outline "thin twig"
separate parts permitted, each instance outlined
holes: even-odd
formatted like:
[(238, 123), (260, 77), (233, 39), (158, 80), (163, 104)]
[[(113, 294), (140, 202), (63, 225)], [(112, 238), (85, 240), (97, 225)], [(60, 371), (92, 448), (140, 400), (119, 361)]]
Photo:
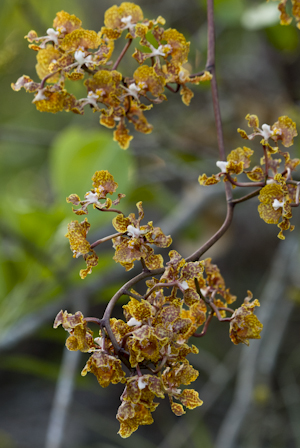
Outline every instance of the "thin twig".
[(97, 246), (106, 241), (108, 241), (121, 235), (123, 235), (123, 232), (120, 232), (113, 234), (106, 237), (100, 239), (96, 241), (90, 245), (91, 249), (92, 249)]
[(261, 190), (261, 187), (253, 192), (238, 199), (235, 199), (231, 202), (235, 205), (239, 203), (245, 202), (246, 201), (258, 195)]
[(158, 283), (151, 288), (145, 296), (144, 294), (144, 299), (147, 299), (156, 289), (160, 289), (164, 287), (168, 287), (177, 286), (179, 287), (178, 282), (176, 281), (172, 282), (166, 283)]
[(131, 38), (130, 38), (123, 49), (113, 66), (112, 69), (112, 70), (116, 70), (118, 66), (128, 49), (131, 44), (133, 39)]
[(238, 182), (233, 179), (229, 173), (225, 173), (227, 177), (231, 184), (232, 184), (239, 187), (261, 187), (265, 186), (265, 182)]
[(199, 338), (204, 336), (206, 333), (208, 329), (210, 323), (213, 317), (213, 313), (211, 312), (208, 317), (204, 325), (203, 329), (201, 333), (195, 333), (191, 336)]
[(136, 299), (139, 301), (142, 301), (140, 300), (144, 297), (142, 297), (137, 294), (131, 292), (131, 291), (126, 290), (125, 289), (123, 294)]
[(177, 84), (177, 88), (176, 89), (172, 88), (169, 84), (166, 84), (165, 87), (169, 89), (167, 90), (169, 90), (174, 93), (177, 93), (180, 89), (181, 85), (179, 84)]
[(124, 213), (121, 211), (117, 209), (113, 208), (105, 209), (107, 208), (100, 208), (96, 206), (98, 205), (95, 205), (95, 208), (100, 211), (103, 212), (114, 212), (120, 214), (124, 216)]
[(231, 202), (227, 202), (227, 212), (226, 217), (222, 225), (218, 231), (204, 244), (196, 251), (193, 254), (186, 258), (187, 262), (191, 261), (195, 261), (197, 260), (211, 247), (222, 237), (227, 230), (231, 224), (233, 216), (233, 211), (234, 205), (235, 205), (233, 201), (229, 201)]
[[(212, 99), (215, 119), (219, 152), (221, 160), (225, 161), (226, 159), (221, 117), (215, 68), (215, 35), (214, 12), (214, 4), (213, 0), (207, 0), (207, 15), (208, 37), (208, 45), (206, 69), (210, 71), (213, 76), (211, 80)], [(227, 213), (223, 224), (219, 230), (202, 246), (190, 256), (185, 261), (194, 261), (199, 259), (213, 244), (220, 239), (229, 227), (232, 221), (234, 205), (232, 202), (232, 190), (229, 182), (224, 182), (227, 204)]]

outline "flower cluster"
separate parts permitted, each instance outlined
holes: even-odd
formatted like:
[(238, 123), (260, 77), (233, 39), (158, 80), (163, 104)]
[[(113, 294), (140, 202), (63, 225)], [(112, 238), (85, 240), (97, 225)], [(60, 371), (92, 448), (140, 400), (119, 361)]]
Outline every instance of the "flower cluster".
[[(70, 246), (75, 258), (77, 258), (82, 255), (87, 264), (87, 268), (80, 271), (80, 275), (83, 279), (92, 271), (92, 267), (96, 266), (98, 262), (98, 258), (93, 248), (105, 240), (112, 239), (115, 250), (114, 260), (129, 270), (133, 268), (135, 260), (142, 260), (150, 271), (156, 269), (163, 267), (163, 257), (159, 254), (154, 254), (154, 250), (150, 245), (155, 245), (161, 248), (167, 248), (172, 242), (171, 237), (165, 235), (159, 227), (154, 227), (152, 221), (145, 225), (139, 225), (144, 216), (142, 202), (137, 203), (138, 211), (139, 215), (137, 219), (133, 213), (126, 218), (122, 212), (112, 207), (119, 203), (124, 194), (118, 194), (118, 198), (112, 201), (111, 199), (106, 197), (108, 193), (113, 194), (116, 190), (118, 186), (113, 177), (108, 171), (102, 170), (95, 173), (92, 178), (93, 182), (93, 188), (85, 194), (85, 199), (81, 200), (77, 194), (72, 194), (67, 198), (67, 202), (77, 206), (81, 204), (81, 207), (73, 210), (76, 215), (88, 214), (88, 206), (92, 204), (94, 208), (100, 211), (104, 211), (117, 212), (118, 214), (112, 221), (113, 226), (118, 232), (91, 245), (86, 239), (90, 226), (86, 217), (83, 222), (73, 221), (68, 225), (68, 232), (66, 235), (70, 242)], [(105, 199), (105, 202), (100, 202), (101, 199)]]
[[(233, 149), (227, 157), (227, 161), (219, 161), (215, 164), (220, 168), (221, 172), (208, 177), (204, 174), (199, 177), (199, 181), (201, 185), (211, 185), (220, 182), (221, 178), (232, 183), (233, 187), (238, 186), (243, 187), (256, 186), (260, 187), (258, 200), (262, 203), (258, 206), (259, 215), (266, 223), (277, 224), (280, 229), (278, 236), (280, 239), (284, 239), (283, 231), (295, 228), (289, 223), (292, 216), (292, 206), (299, 206), (299, 182), (294, 181), (292, 177), (292, 171), (295, 171), (300, 162), (300, 159), (291, 159), (289, 152), (279, 150), (279, 141), (283, 146), (288, 147), (293, 144), (293, 140), (297, 135), (296, 125), (289, 117), (285, 116), (279, 117), (277, 122), (272, 125), (263, 124), (260, 129), (258, 119), (256, 115), (247, 115), (248, 126), (252, 128), (253, 132), (249, 134), (243, 130), (237, 129), (242, 138), (252, 141), (255, 137), (261, 137), (262, 153), (260, 159), (260, 164), (250, 169), (251, 159), (254, 151), (247, 147)], [(236, 176), (244, 173), (253, 184), (238, 182)], [(270, 140), (274, 142), (276, 146), (271, 146)]]
[[(257, 300), (252, 303), (249, 301), (235, 312), (227, 307), (237, 299), (226, 286), (218, 268), (209, 258), (202, 261), (187, 262), (176, 250), (169, 251), (169, 261), (164, 268), (163, 256), (154, 254), (151, 244), (164, 248), (168, 247), (172, 241), (170, 236), (165, 236), (161, 229), (150, 222), (146, 225), (141, 225), (144, 214), (141, 202), (137, 203), (138, 217), (133, 214), (126, 217), (120, 211), (113, 208), (124, 195), (119, 194), (114, 201), (106, 196), (115, 193), (118, 185), (109, 171), (96, 171), (92, 178), (93, 188), (85, 194), (84, 201), (72, 193), (66, 201), (80, 207), (72, 210), (78, 215), (87, 214), (89, 205), (100, 211), (109, 211), (118, 213), (112, 222), (117, 233), (91, 244), (85, 239), (90, 226), (86, 219), (81, 223), (74, 221), (69, 224), (67, 236), (75, 257), (82, 255), (86, 260), (87, 268), (79, 273), (83, 279), (97, 263), (97, 256), (94, 251), (94, 247), (104, 241), (112, 239), (115, 252), (114, 259), (128, 270), (132, 268), (135, 260), (141, 260), (150, 277), (153, 272), (162, 272), (159, 278), (154, 276), (146, 282), (146, 293), (142, 296), (132, 289), (126, 293), (131, 299), (123, 308), (125, 320), (113, 318), (105, 313), (102, 320), (95, 318), (84, 318), (81, 312), (70, 314), (66, 311), (59, 311), (54, 323), (55, 328), (61, 325), (70, 334), (65, 344), (69, 350), (79, 350), (92, 353), (82, 371), (83, 377), (89, 372), (94, 374), (102, 387), (106, 387), (110, 384), (123, 383), (125, 387), (117, 414), (117, 418), (120, 423), (119, 434), (123, 437), (128, 437), (141, 425), (150, 425), (153, 421), (152, 414), (159, 404), (155, 399), (168, 397), (172, 412), (179, 417), (186, 412), (184, 408), (193, 409), (203, 404), (198, 394), (194, 389), (184, 388), (195, 381), (199, 372), (192, 367), (186, 357), (192, 353), (196, 354), (198, 350), (195, 346), (188, 343), (191, 337), (198, 336), (197, 329), (204, 325), (201, 335), (204, 334), (212, 318), (216, 317), (221, 321), (230, 321), (230, 336), (234, 343), (247, 343), (250, 338), (259, 338), (262, 325), (253, 314), (254, 307), (260, 305)], [(93, 322), (100, 324), (100, 334), (95, 337), (86, 323)]]
[[(202, 405), (198, 392), (193, 389), (183, 388), (195, 381), (199, 374), (186, 359), (187, 355), (198, 353), (198, 348), (188, 343), (190, 338), (197, 335), (196, 331), (202, 325), (207, 326), (213, 316), (222, 321), (230, 321), (230, 337), (235, 344), (242, 343), (249, 344), (249, 339), (259, 338), (262, 325), (253, 313), (255, 306), (259, 306), (259, 301), (250, 302), (250, 293), (244, 304), (234, 312), (226, 306), (235, 301), (236, 297), (231, 295), (217, 266), (212, 264), (210, 258), (203, 261), (188, 262), (176, 251), (172, 249), (169, 253), (169, 260), (160, 278), (153, 277), (146, 281), (147, 289), (143, 296), (132, 289), (127, 293), (130, 297), (129, 302), (123, 306), (125, 320), (107, 317), (101, 320), (94, 318), (83, 318), (81, 311), (71, 315), (66, 311), (59, 311), (54, 323), (55, 329), (60, 325), (71, 334), (65, 343), (69, 350), (79, 350), (92, 353), (81, 373), (83, 377), (89, 372), (93, 373), (102, 387), (106, 387), (110, 384), (123, 383), (125, 387), (116, 417), (120, 423), (119, 435), (124, 438), (128, 437), (142, 425), (150, 425), (153, 421), (152, 414), (159, 404), (155, 399), (168, 397), (172, 411), (177, 417), (186, 413), (185, 408), (192, 409)], [(138, 202), (139, 218), (131, 215), (127, 218), (120, 214), (114, 220), (114, 227), (122, 233), (121, 239), (113, 242), (117, 249), (115, 259), (119, 257), (125, 268), (131, 267), (132, 259), (138, 259), (139, 255), (133, 255), (129, 260), (123, 262), (122, 253), (127, 260), (131, 249), (138, 245), (140, 252), (148, 241), (164, 247), (170, 244), (169, 237), (165, 237), (159, 228), (154, 228), (150, 222), (147, 226), (139, 226), (143, 215), (142, 205)], [(88, 321), (98, 323), (101, 329), (99, 336), (93, 338), (93, 333), (87, 326)], [(123, 364), (130, 370), (129, 376), (123, 369)], [(156, 269), (157, 265), (149, 263), (148, 268)], [(96, 177), (103, 179), (104, 175), (99, 172)], [(228, 312), (233, 316), (226, 318)], [(210, 310), (208, 319), (206, 313)]]
[[(164, 29), (165, 20), (160, 16), (155, 20), (145, 20), (141, 8), (133, 3), (125, 2), (118, 7), (114, 5), (105, 12), (104, 25), (98, 33), (81, 27), (82, 22), (75, 16), (63, 11), (58, 12), (53, 22), (53, 28), (49, 28), (45, 36), (39, 37), (35, 31), (30, 31), (26, 37), (30, 43), (29, 47), (37, 52), (36, 72), (42, 82), (35, 82), (24, 74), (12, 87), (17, 92), (23, 87), (26, 91), (36, 93), (33, 102), (39, 111), (55, 113), (64, 110), (79, 114), (84, 114), (84, 107), (88, 105), (96, 112), (100, 112), (100, 123), (109, 128), (115, 128), (114, 139), (125, 150), (132, 139), (126, 126), (126, 121), (131, 122), (137, 131), (147, 134), (152, 131), (152, 127), (144, 116), (144, 112), (150, 109), (155, 104), (167, 99), (164, 93), (165, 87), (174, 90), (169, 84), (175, 83), (182, 96), (183, 103), (189, 105), (193, 94), (186, 84), (191, 83), (195, 84), (211, 79), (210, 73), (203, 71), (199, 76), (190, 74), (184, 65), (187, 61), (189, 50), (189, 44), (183, 35), (174, 29)], [(131, 76), (125, 76), (116, 69), (134, 39), (140, 49), (136, 49), (133, 56), (140, 65)], [(65, 80), (83, 81), (87, 91), (87, 97), (78, 99), (66, 90)], [(112, 58), (116, 41), (124, 35), (127, 42), (124, 49), (114, 62)]]

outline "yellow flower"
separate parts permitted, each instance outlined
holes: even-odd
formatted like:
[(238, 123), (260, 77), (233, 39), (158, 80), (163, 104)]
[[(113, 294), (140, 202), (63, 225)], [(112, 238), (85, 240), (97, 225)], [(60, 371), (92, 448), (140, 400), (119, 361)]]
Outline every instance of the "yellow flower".
[[(118, 7), (115, 5), (108, 9), (105, 13), (104, 19), (104, 23), (107, 28), (111, 30), (116, 30), (119, 34), (115, 34), (115, 38), (119, 37), (120, 33), (127, 28), (131, 37), (135, 37), (134, 31), (136, 23), (143, 20), (143, 12), (139, 6), (129, 2), (124, 2)], [(105, 29), (104, 31), (105, 33), (110, 32)], [(113, 35), (111, 34), (111, 35), (113, 39)]]
[(289, 190), (286, 185), (283, 177), (279, 173), (274, 177), (274, 181), (261, 189), (258, 199), (262, 203), (257, 207), (261, 218), (268, 224), (277, 224), (282, 216), (282, 221), (277, 225), (281, 229), (278, 235), (279, 239), (284, 239), (283, 230), (293, 230), (294, 227), (290, 225), (289, 221), (292, 217), (292, 213), (290, 203), (292, 202), (289, 194)]
[(162, 72), (160, 72), (157, 66), (152, 67), (145, 65), (142, 66), (138, 67), (135, 71), (133, 75), (136, 85), (141, 89), (138, 94), (146, 96), (146, 93), (149, 92), (155, 97), (157, 97), (162, 100), (166, 97), (162, 95), (166, 81), (164, 77)]
[[(293, 143), (293, 138), (298, 135), (296, 128), (296, 124), (287, 116), (283, 116), (279, 117), (277, 122), (276, 122), (271, 126), (267, 124), (263, 124), (261, 128), (259, 128), (259, 121), (257, 116), (248, 114), (246, 118), (248, 122), (248, 126), (253, 128), (253, 133), (248, 135), (244, 130), (238, 129), (238, 131), (243, 138), (251, 140), (256, 136), (260, 136), (263, 137), (262, 144), (268, 146), (269, 150), (273, 148), (267, 142), (270, 137), (276, 144), (280, 139), (285, 147), (290, 147)], [(278, 151), (276, 147), (273, 151), (274, 152)]]
[(82, 279), (92, 272), (92, 268), (98, 264), (98, 258), (95, 252), (91, 248), (90, 243), (86, 240), (86, 236), (89, 230), (90, 226), (86, 217), (83, 222), (73, 221), (68, 224), (68, 232), (65, 236), (69, 239), (71, 249), (73, 253), (73, 258), (77, 258), (82, 255), (87, 264), (87, 268), (80, 271), (80, 275)]
[(56, 328), (60, 325), (62, 325), (64, 329), (70, 333), (70, 335), (66, 342), (66, 346), (68, 350), (75, 351), (79, 350), (83, 352), (88, 352), (96, 348), (93, 339), (93, 332), (88, 328), (86, 323), (81, 312), (77, 312), (73, 315), (61, 310), (57, 315), (55, 319), (53, 327)]
[(128, 438), (132, 433), (138, 429), (139, 425), (149, 425), (153, 423), (153, 419), (150, 411), (145, 406), (141, 404), (137, 404), (130, 402), (126, 402), (124, 401), (119, 408), (116, 416), (120, 423), (120, 429), (118, 433), (123, 438)]
[(87, 362), (83, 370), (82, 369), (81, 375), (84, 376), (89, 372), (93, 373), (96, 377), (99, 383), (103, 388), (107, 387), (110, 383), (114, 384), (121, 383), (125, 383), (126, 379), (124, 378), (126, 377), (125, 373), (122, 369), (121, 361), (115, 357), (110, 355), (106, 353), (101, 350), (96, 350), (92, 355)]
[[(52, 62), (57, 60), (61, 57), (61, 53), (51, 45), (47, 45), (46, 49), (41, 49), (37, 54), (37, 60), (36, 71), (40, 79), (42, 79), (48, 75), (53, 71), (51, 70), (50, 70), (49, 66)], [(59, 75), (58, 73), (53, 76), (47, 79), (48, 84), (49, 83), (56, 83), (59, 79)]]
[(154, 270), (163, 266), (163, 259), (161, 255), (154, 255), (153, 250), (148, 244), (155, 244), (156, 246), (164, 248), (169, 246), (172, 242), (171, 236), (165, 236), (161, 229), (158, 227), (153, 227), (153, 222), (148, 222), (148, 224), (140, 227), (140, 222), (144, 216), (142, 205), (142, 201), (136, 204), (139, 212), (139, 216), (137, 219), (134, 214), (130, 214), (127, 218), (120, 214), (113, 219), (113, 225), (118, 232), (122, 232), (124, 234), (113, 239), (114, 248), (116, 249), (114, 260), (118, 262), (128, 270), (132, 269), (134, 265), (134, 261), (143, 258), (148, 269)]
[(263, 327), (263, 326), (256, 316), (253, 314), (255, 306), (261, 306), (257, 299), (251, 302), (252, 294), (248, 291), (249, 297), (246, 298), (242, 306), (237, 309), (233, 314), (233, 318), (230, 323), (230, 338), (234, 344), (245, 343), (243, 344), (249, 345), (249, 339), (260, 339), (260, 333)]

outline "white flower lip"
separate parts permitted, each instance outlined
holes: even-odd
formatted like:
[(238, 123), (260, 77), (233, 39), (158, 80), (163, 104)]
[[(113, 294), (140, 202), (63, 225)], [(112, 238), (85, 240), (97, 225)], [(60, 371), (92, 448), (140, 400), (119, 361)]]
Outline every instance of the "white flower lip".
[(121, 18), (121, 22), (128, 26), (132, 25), (131, 20), (132, 20), (132, 16), (130, 14), (129, 16)]
[(138, 382), (138, 387), (140, 390), (144, 389), (147, 385), (144, 378), (143, 377), (139, 377)]
[(141, 326), (142, 322), (139, 321), (133, 317), (127, 322), (128, 327), (129, 326)]
[(139, 99), (138, 94), (138, 92), (142, 89), (139, 86), (134, 83), (133, 83), (128, 86), (130, 87), (126, 87), (122, 85), (121, 86), (127, 93), (123, 96), (125, 97), (129, 95), (136, 99), (137, 100)]
[(47, 100), (47, 98), (44, 94), (45, 88), (43, 89), (39, 89), (37, 93), (32, 102), (33, 103), (43, 100)]
[(262, 126), (262, 130), (261, 135), (263, 136), (264, 140), (268, 140), (271, 136), (273, 133), (270, 126), (266, 124), (263, 124)]
[(186, 290), (189, 289), (188, 283), (184, 280), (184, 281), (180, 283), (180, 284), (182, 288), (182, 289)]
[(277, 200), (279, 199), (274, 199), (273, 204), (272, 202), (272, 206), (276, 211), (280, 208), (284, 206), (285, 201), (284, 200), (282, 201)]
[(92, 57), (91, 55), (85, 56), (85, 54), (82, 50), (78, 50), (74, 52), (74, 57), (77, 62), (79, 66), (81, 66), (85, 64), (91, 64), (92, 62)]
[(98, 201), (98, 197), (97, 193), (93, 193), (90, 191), (85, 194), (85, 196), (86, 200), (90, 202), (91, 203), (97, 203)]
[(226, 169), (229, 163), (230, 162), (221, 161), (217, 161), (216, 164), (219, 169), (220, 167), (221, 172), (226, 172)]
[(133, 83), (129, 85), (129, 90), (136, 93), (140, 91), (141, 90), (140, 87), (139, 87), (134, 83)]
[(56, 45), (58, 45), (58, 41), (59, 31), (55, 31), (53, 28), (49, 28), (48, 30), (47, 28), (47, 34)]
[(131, 237), (137, 238), (143, 233), (138, 229), (136, 228), (131, 225), (128, 225), (127, 228), (127, 234)]

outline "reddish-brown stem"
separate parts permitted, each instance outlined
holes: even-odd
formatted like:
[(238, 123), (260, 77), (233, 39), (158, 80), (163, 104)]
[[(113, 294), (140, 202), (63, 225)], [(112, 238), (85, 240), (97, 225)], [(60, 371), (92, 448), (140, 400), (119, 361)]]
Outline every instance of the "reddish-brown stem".
[(40, 85), (40, 89), (43, 89), (45, 84), (46, 80), (50, 78), (62, 70), (60, 69), (57, 70), (45, 76), (42, 80)]
[(226, 173), (226, 176), (230, 182), (232, 184), (239, 187), (261, 187), (265, 186), (265, 182), (238, 182), (233, 179), (229, 173)]
[(233, 309), (226, 307), (218, 307), (219, 310), (223, 310), (231, 313), (232, 315), (235, 311)]
[(111, 239), (119, 236), (123, 234), (123, 232), (120, 232), (113, 234), (106, 237), (100, 239), (91, 244), (91, 249), (92, 249), (97, 246), (106, 241), (111, 240)]
[(100, 319), (93, 317), (86, 317), (85, 316), (84, 321), (88, 322), (92, 322), (97, 324), (101, 327), (102, 326), (101, 321)]
[(204, 325), (203, 329), (201, 333), (195, 333), (191, 336), (198, 337), (198, 338), (204, 336), (206, 333), (209, 325), (213, 317), (213, 313), (210, 313)]
[(205, 71), (209, 71), (210, 73), (210, 69), (208, 68), (205, 69), (207, 70), (201, 70), (203, 71), (193, 74), (189, 75), (189, 78), (193, 78), (204, 75)]
[(145, 263), (145, 262), (144, 258), (142, 258), (140, 259), (143, 271), (144, 272), (150, 272), (150, 271), (147, 267)]
[(233, 200), (232, 203), (235, 205), (239, 203), (245, 202), (246, 201), (258, 195), (261, 190), (261, 187), (253, 192), (238, 199)]
[(159, 283), (153, 286), (143, 298), (146, 300), (156, 289), (160, 289), (164, 287), (167, 287), (178, 286), (178, 282), (176, 281), (168, 283)]
[(142, 375), (142, 373), (140, 369), (139, 364), (137, 364), (136, 369), (138, 376), (139, 377), (143, 376)]
[(133, 39), (131, 38), (130, 38), (123, 49), (113, 66), (112, 69), (112, 70), (116, 70), (119, 64), (127, 51), (131, 44)]
[(264, 145), (263, 144), (263, 148), (265, 160), (265, 174), (267, 180), (268, 177), (269, 165), (268, 160), (267, 147)]
[(177, 88), (176, 89), (172, 88), (169, 84), (166, 84), (165, 87), (169, 89), (171, 92), (176, 93), (180, 90), (181, 85), (179, 84), (177, 84)]
[(211, 247), (222, 237), (229, 227), (232, 221), (234, 205), (235, 205), (234, 201), (231, 200), (227, 202), (227, 212), (226, 217), (222, 225), (218, 231), (203, 245), (196, 251), (193, 254), (186, 258), (187, 262), (199, 260), (198, 259)]
[(106, 308), (102, 319), (101, 320), (102, 324), (106, 327), (109, 337), (111, 333), (115, 341), (115, 339), (110, 327), (109, 321), (110, 317), (115, 305), (122, 295), (127, 293), (124, 291), (129, 291), (131, 287), (140, 281), (146, 278), (151, 276), (160, 275), (164, 272), (164, 268), (160, 268), (152, 271), (143, 272), (139, 274), (130, 280), (119, 289), (109, 302)]
[(117, 209), (112, 208), (106, 209), (101, 208), (97, 207), (97, 204), (95, 208), (100, 211), (103, 212), (114, 212), (120, 214), (122, 214), (124, 217), (124, 213), (121, 211)]
[(163, 273), (164, 272), (164, 268), (159, 268), (161, 269), (152, 270), (154, 271), (143, 272), (139, 274), (130, 280), (121, 288), (120, 288), (117, 292), (112, 298), (108, 304), (104, 313), (102, 321), (107, 321), (111, 316), (111, 314), (115, 305), (119, 299), (124, 293), (125, 290), (129, 291), (132, 286), (133, 286), (140, 281), (148, 277), (158, 275)]
[(153, 374), (156, 374), (161, 371), (164, 366), (166, 363), (168, 359), (168, 357), (166, 356), (164, 356), (160, 364), (154, 371), (152, 370), (151, 370)]
[[(207, 0), (207, 13), (208, 35), (208, 45), (206, 69), (210, 71), (212, 75), (211, 83), (212, 99), (217, 133), (218, 147), (221, 161), (226, 161), (221, 117), (215, 68), (215, 35), (214, 12), (214, 0)], [(227, 213), (223, 224), (219, 230), (202, 246), (189, 257), (185, 261), (194, 261), (199, 259), (213, 244), (220, 239), (229, 227), (232, 221), (234, 205), (232, 202), (232, 190), (229, 182), (224, 182), (227, 204)]]
[(127, 290), (124, 290), (124, 294), (134, 298), (138, 300), (139, 301), (141, 301), (142, 297)]
[(219, 309), (213, 302), (209, 302), (209, 306), (212, 308), (215, 313), (217, 317), (220, 322), (229, 322), (234, 318), (230, 317), (222, 318), (220, 312), (219, 313)]

